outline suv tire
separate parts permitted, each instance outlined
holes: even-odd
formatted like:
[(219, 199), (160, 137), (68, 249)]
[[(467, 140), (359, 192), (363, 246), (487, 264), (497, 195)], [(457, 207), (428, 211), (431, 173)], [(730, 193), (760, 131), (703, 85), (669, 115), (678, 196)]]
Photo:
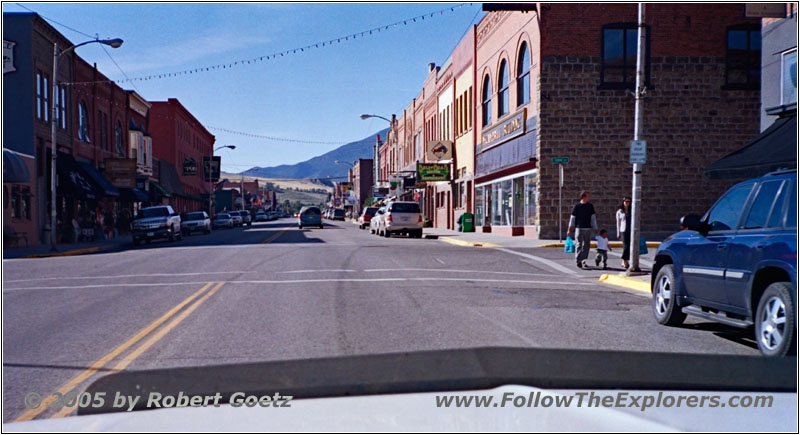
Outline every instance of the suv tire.
[(673, 268), (673, 264), (665, 264), (659, 271), (653, 283), (652, 294), (652, 306), (654, 315), (658, 323), (669, 326), (678, 326), (684, 322), (686, 315), (676, 303), (676, 289)]
[(755, 328), (755, 339), (762, 354), (766, 356), (783, 356), (794, 352), (796, 329), (795, 306), (791, 297), (791, 284), (787, 282), (777, 282), (769, 285), (760, 298), (754, 318)]

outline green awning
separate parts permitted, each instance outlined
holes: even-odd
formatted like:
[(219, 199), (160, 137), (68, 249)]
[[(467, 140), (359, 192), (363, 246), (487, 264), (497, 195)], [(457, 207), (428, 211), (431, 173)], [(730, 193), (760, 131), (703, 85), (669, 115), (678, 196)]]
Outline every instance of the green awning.
[(158, 183), (154, 181), (150, 180), (150, 186), (155, 188), (156, 192), (165, 197), (171, 197), (172, 195), (163, 187)]

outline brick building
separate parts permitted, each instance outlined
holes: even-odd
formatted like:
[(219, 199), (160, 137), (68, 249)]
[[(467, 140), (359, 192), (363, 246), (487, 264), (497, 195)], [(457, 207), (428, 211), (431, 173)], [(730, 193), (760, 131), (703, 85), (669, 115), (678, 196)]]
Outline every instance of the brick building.
[(159, 184), (168, 192), (167, 201), (178, 211), (184, 212), (208, 209), (209, 186), (201, 170), (203, 156), (212, 156), (215, 139), (189, 111), (176, 98), (171, 98), (167, 101), (151, 102), (150, 115), (151, 132), (154, 143), (153, 149), (154, 157), (160, 160)]
[(349, 180), (352, 184), (357, 201), (353, 211), (359, 214), (366, 200), (372, 197), (373, 175), (373, 159), (358, 159), (354, 164), (352, 168), (349, 172), (350, 176)]

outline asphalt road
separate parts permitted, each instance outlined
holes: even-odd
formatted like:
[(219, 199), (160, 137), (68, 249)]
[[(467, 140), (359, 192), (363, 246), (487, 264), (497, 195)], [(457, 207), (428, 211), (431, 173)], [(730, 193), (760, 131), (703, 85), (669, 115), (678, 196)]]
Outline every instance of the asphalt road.
[(293, 218), (191, 237), (175, 243), (158, 242), (115, 252), (56, 258), (3, 260), (3, 421), (66, 415), (69, 410), (40, 409), (25, 414), (25, 394), (79, 391), (108, 371), (237, 363), (420, 350), (499, 346), (758, 355), (755, 345), (744, 331), (690, 318), (683, 327), (669, 328), (655, 324), (646, 295), (596, 283), (600, 271), (578, 271), (560, 249), (505, 250), (456, 246), (434, 239), (379, 238), (350, 223), (326, 221), (325, 229), (297, 229)]

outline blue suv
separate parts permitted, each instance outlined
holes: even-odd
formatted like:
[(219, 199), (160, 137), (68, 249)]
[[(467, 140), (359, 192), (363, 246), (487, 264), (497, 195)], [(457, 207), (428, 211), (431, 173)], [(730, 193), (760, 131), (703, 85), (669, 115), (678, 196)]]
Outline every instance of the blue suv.
[(651, 282), (652, 306), (656, 320), (662, 325), (680, 325), (688, 314), (740, 328), (754, 327), (756, 343), (763, 355), (782, 356), (795, 351), (796, 333), (797, 265), (797, 171), (776, 171), (760, 178), (739, 183), (726, 192), (704, 216), (688, 215), (681, 218), (681, 232), (672, 235), (663, 242), (656, 253)]

